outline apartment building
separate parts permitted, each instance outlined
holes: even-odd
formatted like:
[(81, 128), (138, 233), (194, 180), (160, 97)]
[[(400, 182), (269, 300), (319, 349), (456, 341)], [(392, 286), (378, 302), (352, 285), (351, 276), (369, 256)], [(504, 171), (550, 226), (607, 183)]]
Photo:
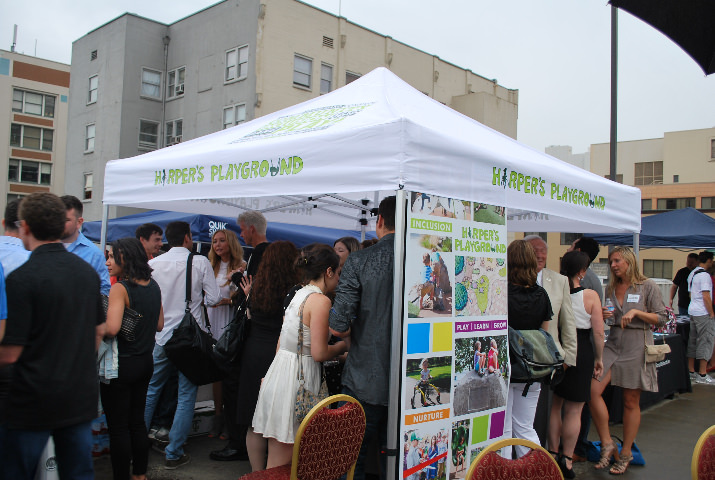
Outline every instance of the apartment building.
[(0, 170), (7, 172), (0, 184), (0, 198), (10, 201), (35, 192), (50, 192), (60, 195), (64, 194), (65, 157), (67, 136), (68, 100), (71, 66), (10, 51), (0, 50), (0, 145), (6, 153), (0, 159)]
[[(638, 187), (641, 191), (642, 216), (646, 216), (687, 207), (695, 208), (715, 219), (715, 127), (694, 130), (667, 132), (660, 138), (618, 142), (616, 181)], [(651, 248), (640, 251), (640, 267), (647, 277), (672, 279), (676, 272), (685, 265), (688, 252), (671, 249)], [(570, 244), (581, 233), (552, 233), (547, 236), (550, 249), (548, 268), (558, 270), (559, 260)], [(610, 167), (610, 145), (606, 143), (590, 145), (590, 171), (608, 178)], [(565, 161), (569, 161), (570, 147), (548, 147), (547, 152)], [(605, 263), (607, 259), (607, 248), (602, 248), (599, 261)], [(604, 265), (598, 271), (605, 274), (607, 270)], [(581, 157), (573, 155), (578, 161)]]
[[(491, 80), (393, 39), (296, 0), (232, 0), (221, 2), (168, 25), (133, 14), (125, 14), (95, 29), (73, 43), (68, 155), (65, 185), (67, 192), (85, 200), (85, 218), (100, 219), (104, 165), (110, 160), (135, 156), (145, 152), (221, 130), (329, 92), (354, 80), (380, 66), (386, 67), (427, 95), (515, 139), (519, 91), (505, 88)], [(112, 207), (110, 217), (127, 214), (134, 210)]]

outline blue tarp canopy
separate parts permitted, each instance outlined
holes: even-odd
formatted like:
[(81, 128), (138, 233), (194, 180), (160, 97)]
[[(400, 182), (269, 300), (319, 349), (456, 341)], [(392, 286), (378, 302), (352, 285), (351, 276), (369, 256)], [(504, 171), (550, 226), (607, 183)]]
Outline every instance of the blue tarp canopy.
[[(693, 208), (686, 208), (662, 213), (642, 218), (641, 231), (639, 241), (640, 248), (681, 248), (694, 249), (715, 247), (715, 220)], [(633, 234), (586, 234), (597, 240), (600, 244), (613, 245), (633, 245)]]
[[(218, 229), (229, 229), (240, 235), (240, 228), (237, 224), (235, 217), (230, 217), (182, 213), (159, 210), (154, 210), (108, 220), (107, 237), (107, 242), (126, 237), (134, 237), (136, 228), (145, 223), (153, 223), (165, 229), (167, 224), (174, 221), (184, 221), (190, 224), (194, 242), (210, 243), (213, 232)], [(266, 234), (269, 241), (288, 240), (294, 243), (298, 248), (314, 242), (319, 242), (331, 245), (339, 238), (346, 236), (352, 236), (360, 240), (361, 231), (356, 231), (271, 222), (269, 221)], [(101, 221), (85, 222), (82, 229), (85, 236), (95, 242), (100, 242)], [(366, 238), (375, 238), (375, 232), (366, 232)]]

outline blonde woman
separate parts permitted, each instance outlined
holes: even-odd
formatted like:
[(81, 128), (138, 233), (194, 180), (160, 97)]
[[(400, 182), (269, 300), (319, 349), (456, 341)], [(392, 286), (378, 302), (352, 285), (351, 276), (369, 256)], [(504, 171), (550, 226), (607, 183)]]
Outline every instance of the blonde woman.
[(606, 298), (611, 300), (616, 310), (602, 309), (604, 320), (612, 326), (603, 353), (603, 375), (591, 381), (591, 413), (602, 444), (600, 461), (595, 465), (596, 470), (609, 468), (611, 457), (617, 454), (617, 449), (610, 435), (608, 410), (601, 395), (609, 383), (623, 388), (623, 431), (624, 439), (620, 457), (610, 468), (609, 473), (619, 475), (624, 474), (633, 458), (631, 449), (640, 425), (640, 395), (642, 390), (656, 392), (658, 388), (655, 363), (645, 363), (645, 344), (653, 344), (651, 325), (664, 325), (667, 319), (665, 307), (660, 291), (655, 283), (641, 274), (634, 254), (628, 247), (616, 247), (609, 255), (609, 263), (612, 274), (606, 292)]
[[(221, 299), (218, 304), (207, 309), (212, 335), (218, 339), (234, 314), (231, 305), (231, 292), (237, 288), (231, 283), (231, 276), (237, 272), (243, 273), (247, 263), (243, 260), (243, 250), (235, 233), (225, 229), (220, 229), (215, 231), (212, 237), (212, 246), (208, 256), (214, 272), (220, 291)], [(221, 382), (215, 382), (213, 386), (213, 394), (215, 409), (215, 416), (213, 426), (209, 434), (210, 437), (220, 436), (223, 440), (228, 437), (221, 432), (224, 428), (223, 405)]]

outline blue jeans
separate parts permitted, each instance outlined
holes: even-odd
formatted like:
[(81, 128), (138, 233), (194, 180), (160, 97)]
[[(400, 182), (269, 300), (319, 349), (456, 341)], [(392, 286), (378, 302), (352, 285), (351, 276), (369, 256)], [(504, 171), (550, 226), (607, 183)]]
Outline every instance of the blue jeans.
[[(197, 386), (188, 380), (182, 373), (178, 371), (178, 397), (177, 408), (169, 435), (170, 441), (165, 450), (167, 460), (178, 460), (184, 453), (183, 446), (191, 429), (193, 418), (197, 392)], [(153, 374), (148, 387), (144, 419), (148, 430), (160, 395), (170, 375), (178, 370), (166, 355), (163, 346), (157, 344), (154, 348), (153, 355)]]
[(0, 434), (5, 436), (5, 445), (0, 454), (0, 477), (9, 480), (33, 480), (43, 451), (51, 435), (55, 444), (55, 455), (60, 478), (78, 480), (94, 480), (94, 473), (92, 455), (92, 444), (91, 421), (53, 430), (23, 430), (0, 427)]
[[(387, 447), (387, 433), (388, 407), (384, 405), (379, 405), (369, 404), (362, 401), (347, 387), (343, 386), (342, 393), (353, 397), (357, 399), (363, 407), (366, 417), (366, 428), (364, 437), (358, 457), (354, 474), (354, 480), (365, 480), (365, 465), (368, 454), (368, 448), (374, 436), (378, 436), (378, 445), (380, 449), (379, 464), (381, 474), (380, 478), (386, 478), (386, 457), (384, 453)], [(399, 468), (399, 461), (397, 463)]]

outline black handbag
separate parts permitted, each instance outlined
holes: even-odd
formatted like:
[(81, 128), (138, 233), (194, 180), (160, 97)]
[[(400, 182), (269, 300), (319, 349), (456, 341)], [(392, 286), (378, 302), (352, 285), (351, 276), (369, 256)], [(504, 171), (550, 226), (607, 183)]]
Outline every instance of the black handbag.
[(227, 372), (232, 370), (235, 364), (235, 360), (240, 358), (250, 325), (250, 321), (247, 316), (247, 307), (250, 293), (236, 311), (233, 317), (216, 343), (214, 347), (214, 354), (217, 365)]
[[(190, 311), (191, 293), (192, 260), (195, 254), (192, 252), (187, 259), (186, 294), (186, 307), (184, 317), (164, 347), (167, 356), (178, 369), (183, 374), (195, 385), (203, 385), (220, 381), (225, 377), (225, 373), (216, 362), (213, 352), (216, 341), (209, 332), (202, 330)], [(210, 330), (207, 318), (207, 326)]]
[[(133, 343), (136, 339), (136, 331), (139, 324), (143, 320), (143, 315), (130, 308), (125, 306), (120, 329), (116, 336)], [(106, 319), (108, 308), (108, 304), (109, 300), (107, 295), (101, 295), (105, 318)], [(124, 281), (121, 281), (125, 288), (131, 305), (131, 295)]]

